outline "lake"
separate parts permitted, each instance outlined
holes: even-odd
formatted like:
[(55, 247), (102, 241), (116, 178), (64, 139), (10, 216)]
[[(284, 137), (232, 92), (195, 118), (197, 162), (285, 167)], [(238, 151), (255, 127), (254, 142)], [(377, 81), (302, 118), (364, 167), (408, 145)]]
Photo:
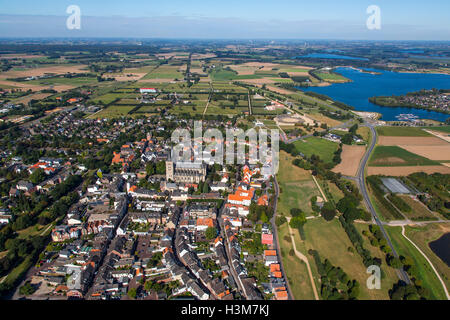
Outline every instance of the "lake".
[(353, 60), (358, 60), (367, 61), (370, 59), (365, 58), (348, 56), (344, 55), (333, 54), (329, 53), (313, 53), (305, 55), (294, 57), (294, 59), (297, 58), (311, 58), (330, 59), (334, 59)]
[(447, 233), (435, 241), (429, 243), (429, 246), (434, 253), (443, 261), (450, 267), (450, 233)]
[(397, 121), (396, 116), (400, 114), (406, 114), (410, 113), (416, 115), (421, 119), (429, 119), (439, 121), (445, 121), (450, 115), (437, 112), (411, 108), (403, 108), (383, 107), (370, 103), (368, 99), (373, 96), (381, 96), (400, 95), (424, 89), (450, 89), (450, 75), (440, 74), (399, 73), (388, 71), (372, 69), (366, 69), (364, 70), (380, 73), (379, 75), (359, 71), (352, 68), (340, 67), (335, 70), (353, 81), (324, 87), (298, 88), (305, 91), (311, 91), (329, 96), (333, 99), (347, 104), (354, 107), (356, 111), (376, 112), (382, 114), (382, 120), (389, 121)]

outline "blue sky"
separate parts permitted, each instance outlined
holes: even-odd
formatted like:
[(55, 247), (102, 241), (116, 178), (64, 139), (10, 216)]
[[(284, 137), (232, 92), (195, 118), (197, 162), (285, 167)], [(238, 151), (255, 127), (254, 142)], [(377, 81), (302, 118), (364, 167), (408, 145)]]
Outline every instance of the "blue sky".
[[(0, 0), (0, 36), (44, 37), (48, 36), (101, 37), (146, 37), (191, 38), (290, 38), (402, 40), (450, 40), (450, 1), (446, 0), (368, 0), (322, 0), (318, 1), (304, 0), (228, 0), (224, 1), (210, 0), (107, 0), (16, 0)], [(65, 26), (66, 8), (72, 4), (80, 6), (82, 15), (82, 30), (67, 30)], [(366, 25), (367, 16), (366, 9), (370, 5), (377, 5), (381, 8), (382, 30), (367, 30)]]

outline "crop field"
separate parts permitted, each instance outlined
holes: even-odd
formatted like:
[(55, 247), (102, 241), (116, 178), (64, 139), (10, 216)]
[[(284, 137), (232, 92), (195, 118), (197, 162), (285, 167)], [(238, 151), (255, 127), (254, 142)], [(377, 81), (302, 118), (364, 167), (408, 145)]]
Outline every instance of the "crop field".
[(95, 118), (93, 119), (102, 118), (112, 118), (126, 116), (131, 110), (135, 108), (135, 106), (121, 106), (113, 105), (89, 117), (90, 118)]
[(156, 68), (149, 72), (147, 75), (142, 78), (142, 80), (151, 79), (169, 79), (171, 80), (178, 79), (180, 80), (184, 78), (183, 74), (177, 70), (180, 69), (176, 66), (168, 66), (164, 65), (157, 68)]
[(377, 146), (372, 154), (369, 162), (369, 166), (426, 166), (439, 165), (439, 163), (428, 159), (410, 152), (397, 146)]
[(351, 176), (356, 176), (359, 166), (361, 160), (364, 155), (366, 150), (365, 146), (355, 146), (343, 145), (343, 151), (341, 155), (341, 159), (342, 159), (341, 163), (336, 166), (333, 170), (333, 172), (340, 173), (344, 175)]
[(387, 136), (408, 137), (428, 137), (433, 136), (420, 128), (412, 127), (378, 127), (376, 128), (378, 135), (383, 136)]
[(333, 157), (334, 157), (333, 153), (338, 149), (338, 144), (334, 142), (320, 138), (316, 137), (312, 137), (294, 142), (294, 144), (297, 150), (305, 155), (305, 156), (310, 157), (314, 154), (320, 157), (323, 161), (327, 163), (332, 162)]

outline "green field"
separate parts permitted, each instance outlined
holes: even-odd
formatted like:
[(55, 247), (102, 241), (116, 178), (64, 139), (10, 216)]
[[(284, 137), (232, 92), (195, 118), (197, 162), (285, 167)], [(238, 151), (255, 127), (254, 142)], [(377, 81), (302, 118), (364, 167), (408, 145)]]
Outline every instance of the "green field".
[(417, 270), (418, 270), (419, 278), (422, 281), (423, 285), (427, 290), (431, 299), (447, 300), (441, 284), (435, 274), (431, 267), (425, 259), (417, 249), (406, 239), (402, 236), (400, 227), (395, 227), (385, 226), (386, 231), (387, 231), (392, 242), (399, 255), (411, 257), (414, 261), (414, 264)]
[(292, 208), (299, 208), (308, 215), (312, 215), (312, 210), (310, 200), (313, 196), (320, 196), (320, 192), (312, 179), (311, 173), (292, 164), (294, 157), (284, 152), (280, 152), (280, 164), (277, 179), (280, 189), (280, 195), (278, 205), (278, 212), (285, 215), (289, 215)]
[(135, 106), (117, 106), (113, 105), (89, 117), (90, 118), (95, 118), (93, 119), (102, 118), (109, 118), (122, 117), (128, 115), (128, 114), (131, 110), (135, 108)]
[(443, 132), (445, 133), (449, 133), (450, 135), (450, 126), (440, 126), (438, 127), (431, 127), (428, 129), (435, 131)]
[(369, 166), (420, 166), (435, 165), (439, 165), (439, 163), (428, 159), (410, 152), (397, 146), (377, 146), (372, 154), (369, 162)]
[(294, 144), (297, 150), (302, 153), (306, 156), (309, 157), (314, 154), (320, 157), (323, 161), (327, 163), (331, 163), (334, 156), (334, 153), (339, 147), (337, 143), (331, 141), (316, 137), (312, 137), (294, 142)]
[(315, 75), (324, 81), (330, 81), (343, 82), (350, 81), (349, 79), (339, 74), (331, 73), (314, 73)]
[(420, 128), (412, 127), (377, 127), (376, 129), (378, 134), (381, 136), (403, 136), (428, 137), (432, 136), (432, 135), (424, 131)]

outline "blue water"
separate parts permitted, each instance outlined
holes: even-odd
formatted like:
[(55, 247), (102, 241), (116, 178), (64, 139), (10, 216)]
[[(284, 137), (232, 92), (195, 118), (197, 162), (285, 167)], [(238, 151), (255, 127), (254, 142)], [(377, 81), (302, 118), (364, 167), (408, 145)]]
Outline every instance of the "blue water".
[(357, 60), (368, 61), (368, 58), (354, 57), (342, 55), (333, 54), (325, 53), (312, 53), (306, 55), (294, 57), (294, 59), (297, 58), (311, 58), (330, 59), (334, 59), (353, 60)]
[(369, 102), (368, 98), (374, 96), (379, 96), (400, 95), (424, 89), (450, 89), (450, 75), (440, 74), (400, 73), (371, 69), (366, 70), (382, 73), (377, 75), (361, 72), (351, 68), (340, 67), (336, 69), (337, 72), (354, 81), (341, 84), (335, 84), (325, 87), (298, 88), (302, 90), (311, 91), (326, 95), (337, 101), (342, 102), (354, 107), (358, 111), (377, 112), (382, 114), (382, 119), (386, 121), (393, 121), (397, 120), (395, 116), (409, 113), (417, 115), (421, 119), (428, 119), (440, 121), (445, 121), (450, 115), (426, 110), (410, 108), (399, 108), (383, 107), (375, 105)]

